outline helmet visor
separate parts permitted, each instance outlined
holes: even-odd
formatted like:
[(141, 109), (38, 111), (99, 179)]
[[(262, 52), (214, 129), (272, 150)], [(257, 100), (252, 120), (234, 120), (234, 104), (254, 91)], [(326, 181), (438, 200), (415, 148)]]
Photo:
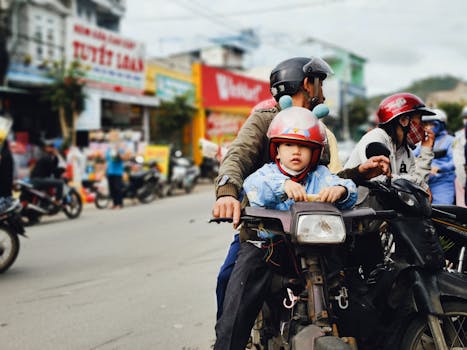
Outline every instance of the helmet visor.
[(309, 62), (303, 66), (303, 70), (306, 76), (311, 77), (317, 76), (319, 79), (324, 80), (328, 75), (332, 75), (335, 73), (334, 72), (328, 63), (318, 57), (311, 57)]

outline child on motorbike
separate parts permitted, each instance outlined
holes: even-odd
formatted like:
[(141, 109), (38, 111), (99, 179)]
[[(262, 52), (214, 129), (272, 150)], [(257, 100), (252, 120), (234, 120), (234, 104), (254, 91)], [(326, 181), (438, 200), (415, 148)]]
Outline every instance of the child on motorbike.
[[(269, 154), (273, 162), (265, 165), (245, 179), (243, 187), (251, 205), (283, 210), (287, 210), (294, 201), (307, 201), (309, 194), (316, 194), (319, 201), (335, 203), (341, 209), (349, 209), (355, 204), (357, 197), (356, 186), (352, 180), (346, 180), (332, 174), (327, 167), (318, 165), (326, 139), (325, 132), (317, 118), (310, 110), (300, 107), (290, 107), (279, 112), (270, 124), (267, 134), (269, 141)], [(258, 237), (254, 231), (245, 230), (249, 239), (241, 243), (234, 268), (228, 284), (223, 307), (223, 311), (216, 325), (216, 342), (213, 349), (222, 350), (245, 349), (253, 323), (263, 303), (268, 296), (272, 275), (269, 265), (264, 259), (264, 250), (251, 241), (262, 241), (262, 237)]]
[(283, 210), (287, 210), (294, 201), (308, 201), (308, 194), (317, 194), (316, 200), (333, 203), (341, 209), (348, 209), (354, 205), (357, 197), (356, 186), (351, 180), (346, 180), (332, 174), (328, 168), (318, 164), (326, 138), (325, 132), (312, 112), (304, 108), (298, 107), (291, 107), (280, 112), (270, 125), (267, 135), (270, 142), (270, 155), (273, 162), (266, 164), (248, 177), (244, 183), (244, 189), (251, 205)]

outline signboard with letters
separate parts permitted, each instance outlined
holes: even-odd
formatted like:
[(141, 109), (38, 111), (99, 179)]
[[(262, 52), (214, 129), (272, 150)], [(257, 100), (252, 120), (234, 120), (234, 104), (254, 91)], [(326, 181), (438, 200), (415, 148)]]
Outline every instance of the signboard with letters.
[(128, 94), (142, 95), (144, 93), (145, 71), (145, 47), (143, 43), (126, 38), (121, 36), (117, 33), (90, 25), (75, 18), (70, 18), (67, 22), (67, 32), (66, 55), (68, 62), (75, 60), (81, 62), (87, 71), (87, 86), (91, 87), (111, 90)]
[(233, 73), (229, 71), (213, 67), (202, 65), (201, 70), (202, 94), (204, 108), (215, 107), (252, 107), (262, 100), (270, 99), (271, 95), (269, 89), (269, 83)]

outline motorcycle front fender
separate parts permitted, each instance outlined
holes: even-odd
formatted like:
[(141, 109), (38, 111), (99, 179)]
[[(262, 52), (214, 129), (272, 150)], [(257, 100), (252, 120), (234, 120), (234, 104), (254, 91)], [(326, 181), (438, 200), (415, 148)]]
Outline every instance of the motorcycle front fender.
[[(396, 287), (399, 291), (410, 290), (412, 295), (416, 310), (418, 313), (440, 316), (444, 315), (442, 304), (442, 299), (455, 299), (466, 300), (465, 290), (467, 290), (467, 283), (466, 279), (463, 275), (459, 274), (450, 273), (443, 271), (436, 273), (429, 271), (418, 269), (411, 269), (401, 281), (400, 279)], [(400, 298), (407, 293), (400, 293), (396, 291), (393, 295), (399, 295)]]
[(437, 279), (441, 298), (444, 299), (457, 299), (467, 301), (467, 296), (466, 292), (467, 288), (467, 279), (466, 275), (459, 273), (451, 273), (443, 271), (437, 275)]

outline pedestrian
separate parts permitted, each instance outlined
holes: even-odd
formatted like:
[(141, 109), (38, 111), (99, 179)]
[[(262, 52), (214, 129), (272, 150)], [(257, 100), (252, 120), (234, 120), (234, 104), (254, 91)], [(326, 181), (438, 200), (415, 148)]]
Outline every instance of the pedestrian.
[(13, 181), (14, 167), (14, 163), (8, 140), (5, 140), (0, 146), (0, 197), (12, 197)]
[[(467, 175), (467, 110), (467, 106), (464, 106), (462, 113), (463, 120), (464, 124), (464, 141), (465, 139), (464, 148), (464, 174)], [(467, 207), (467, 176), (466, 177), (466, 181), (464, 187), (464, 202)]]
[[(453, 136), (448, 134), (446, 127), (447, 123), (447, 115), (442, 109), (433, 109), (434, 115), (426, 115), (422, 117), (422, 123), (426, 129), (430, 130), (435, 134), (435, 139), (433, 149), (434, 153), (434, 157), (431, 164), (431, 168), (428, 180), (428, 184), (432, 195), (432, 204), (445, 204), (449, 205), (454, 204), (455, 198), (455, 165), (453, 155), (453, 149), (452, 145), (454, 140)], [(420, 145), (414, 151), (415, 156), (418, 156), (420, 152)]]
[(105, 156), (107, 165), (106, 168), (106, 175), (107, 177), (110, 195), (113, 202), (112, 209), (123, 209), (123, 182), (124, 166), (124, 162), (129, 159), (129, 155), (118, 141), (114, 141), (109, 147), (106, 152)]

